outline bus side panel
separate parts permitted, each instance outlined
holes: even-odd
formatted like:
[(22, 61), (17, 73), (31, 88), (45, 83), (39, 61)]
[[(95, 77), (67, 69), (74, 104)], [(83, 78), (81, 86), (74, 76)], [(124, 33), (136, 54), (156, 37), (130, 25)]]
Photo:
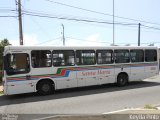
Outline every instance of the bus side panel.
[(143, 64), (139, 63), (135, 64), (137, 63), (131, 65), (131, 72), (130, 81), (139, 81), (144, 79), (145, 77), (145, 66)]
[(158, 63), (146, 63), (145, 70), (145, 78), (147, 78), (157, 75), (159, 70), (158, 67)]
[(35, 87), (32, 82), (33, 81), (27, 82), (29, 81), (17, 81), (15, 82), (7, 82), (7, 85), (5, 86), (6, 90), (6, 93), (4, 93), (10, 95), (13, 94), (17, 94), (24, 93), (35, 92)]
[(114, 68), (115, 70), (114, 65), (110, 66), (109, 67), (108, 65), (109, 69), (102, 69), (98, 70), (98, 74), (99, 84), (104, 84), (111, 83), (115, 83), (115, 77), (114, 72), (115, 74)]
[(97, 85), (110, 83), (114, 83), (115, 81), (114, 68), (113, 64), (112, 66), (100, 66), (94, 67), (94, 70), (92, 67), (92, 70), (89, 70), (85, 69), (87, 70), (77, 71), (77, 73), (78, 87), (86, 86)]
[(65, 70), (64, 68), (64, 74), (59, 76), (60, 77), (55, 78), (56, 82), (56, 89), (61, 89), (70, 88), (77, 87), (77, 86), (76, 71)]
[(127, 73), (129, 77), (129, 81), (130, 79), (130, 75), (131, 71), (130, 64), (122, 64), (118, 65), (115, 65), (115, 72), (116, 80), (117, 82), (117, 78), (120, 73)]
[(97, 70), (96, 69), (92, 70), (90, 70), (84, 69), (86, 70), (78, 71), (77, 72), (77, 77), (78, 83), (78, 87), (85, 86), (98, 85), (99, 83), (98, 79), (97, 78)]

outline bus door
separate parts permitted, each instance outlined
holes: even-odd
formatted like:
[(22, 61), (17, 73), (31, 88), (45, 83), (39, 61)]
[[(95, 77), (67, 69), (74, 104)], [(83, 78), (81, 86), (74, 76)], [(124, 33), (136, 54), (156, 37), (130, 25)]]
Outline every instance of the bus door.
[(5, 63), (6, 79), (5, 88), (6, 94), (16, 94), (21, 93), (34, 92), (34, 85), (32, 85), (32, 82), (30, 78), (30, 63), (29, 54), (25, 52), (18, 52), (14, 53), (10, 53), (6, 54), (5, 59)]

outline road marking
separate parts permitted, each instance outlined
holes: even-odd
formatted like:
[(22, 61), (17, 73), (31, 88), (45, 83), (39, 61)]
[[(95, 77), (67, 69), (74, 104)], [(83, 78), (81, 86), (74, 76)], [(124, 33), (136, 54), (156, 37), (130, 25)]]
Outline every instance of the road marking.
[[(50, 116), (41, 118), (33, 119), (34, 120), (44, 120), (57, 117), (68, 117), (72, 115), (53, 115), (55, 116)], [(76, 115), (75, 114), (75, 116), (76, 116)]]
[(114, 111), (103, 113), (101, 114), (112, 114), (122, 112), (129, 110), (131, 109), (124, 109), (120, 110)]
[(157, 107), (158, 110), (160, 110), (160, 107)]
[[(135, 108), (133, 109), (125, 109), (114, 111), (103, 113), (101, 114), (111, 114), (123, 112), (129, 110), (143, 110), (141, 111), (146, 110), (154, 110), (152, 109), (147, 109), (139, 108)], [(159, 110), (160, 110), (160, 107), (155, 107)], [(160, 105), (159, 104), (159, 106), (160, 106)]]

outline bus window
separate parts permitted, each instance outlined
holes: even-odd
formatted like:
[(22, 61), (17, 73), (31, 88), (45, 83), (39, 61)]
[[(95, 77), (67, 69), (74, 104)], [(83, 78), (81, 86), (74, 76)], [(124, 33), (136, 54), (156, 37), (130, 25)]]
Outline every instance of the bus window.
[(6, 57), (6, 65), (7, 63), (6, 68), (6, 70), (8, 75), (21, 74), (28, 73), (30, 71), (29, 62), (29, 55), (25, 53), (17, 53), (13, 54), (7, 54)]
[(95, 51), (93, 50), (77, 50), (76, 53), (76, 59), (77, 65), (94, 65), (96, 63), (95, 58)]
[(155, 50), (145, 50), (145, 60), (146, 62), (150, 62), (157, 61), (157, 51)]
[(96, 51), (97, 57), (97, 64), (109, 64), (113, 63), (113, 51), (111, 50), (98, 50)]
[(34, 68), (49, 67), (51, 67), (51, 51), (47, 50), (35, 50), (31, 51), (32, 68), (33, 67)]
[(142, 50), (130, 50), (131, 62), (144, 62), (144, 51)]
[(75, 64), (75, 58), (74, 51), (72, 50), (54, 50), (53, 53), (53, 65), (56, 66), (74, 66)]
[(129, 63), (130, 62), (129, 51), (130, 50), (115, 50), (114, 53), (115, 58), (113, 59), (115, 59), (115, 63)]

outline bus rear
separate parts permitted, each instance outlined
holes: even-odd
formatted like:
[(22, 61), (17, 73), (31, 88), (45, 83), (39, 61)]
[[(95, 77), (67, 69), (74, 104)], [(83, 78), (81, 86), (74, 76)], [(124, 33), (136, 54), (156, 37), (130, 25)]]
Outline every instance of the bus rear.
[(29, 51), (27, 50), (20, 50), (12, 49), (12, 46), (6, 46), (4, 52), (4, 72), (3, 79), (4, 93), (5, 95), (16, 94), (23, 93), (34, 92), (35, 90), (34, 86), (32, 81), (28, 80), (31, 78), (27, 75), (30, 73), (30, 66)]

